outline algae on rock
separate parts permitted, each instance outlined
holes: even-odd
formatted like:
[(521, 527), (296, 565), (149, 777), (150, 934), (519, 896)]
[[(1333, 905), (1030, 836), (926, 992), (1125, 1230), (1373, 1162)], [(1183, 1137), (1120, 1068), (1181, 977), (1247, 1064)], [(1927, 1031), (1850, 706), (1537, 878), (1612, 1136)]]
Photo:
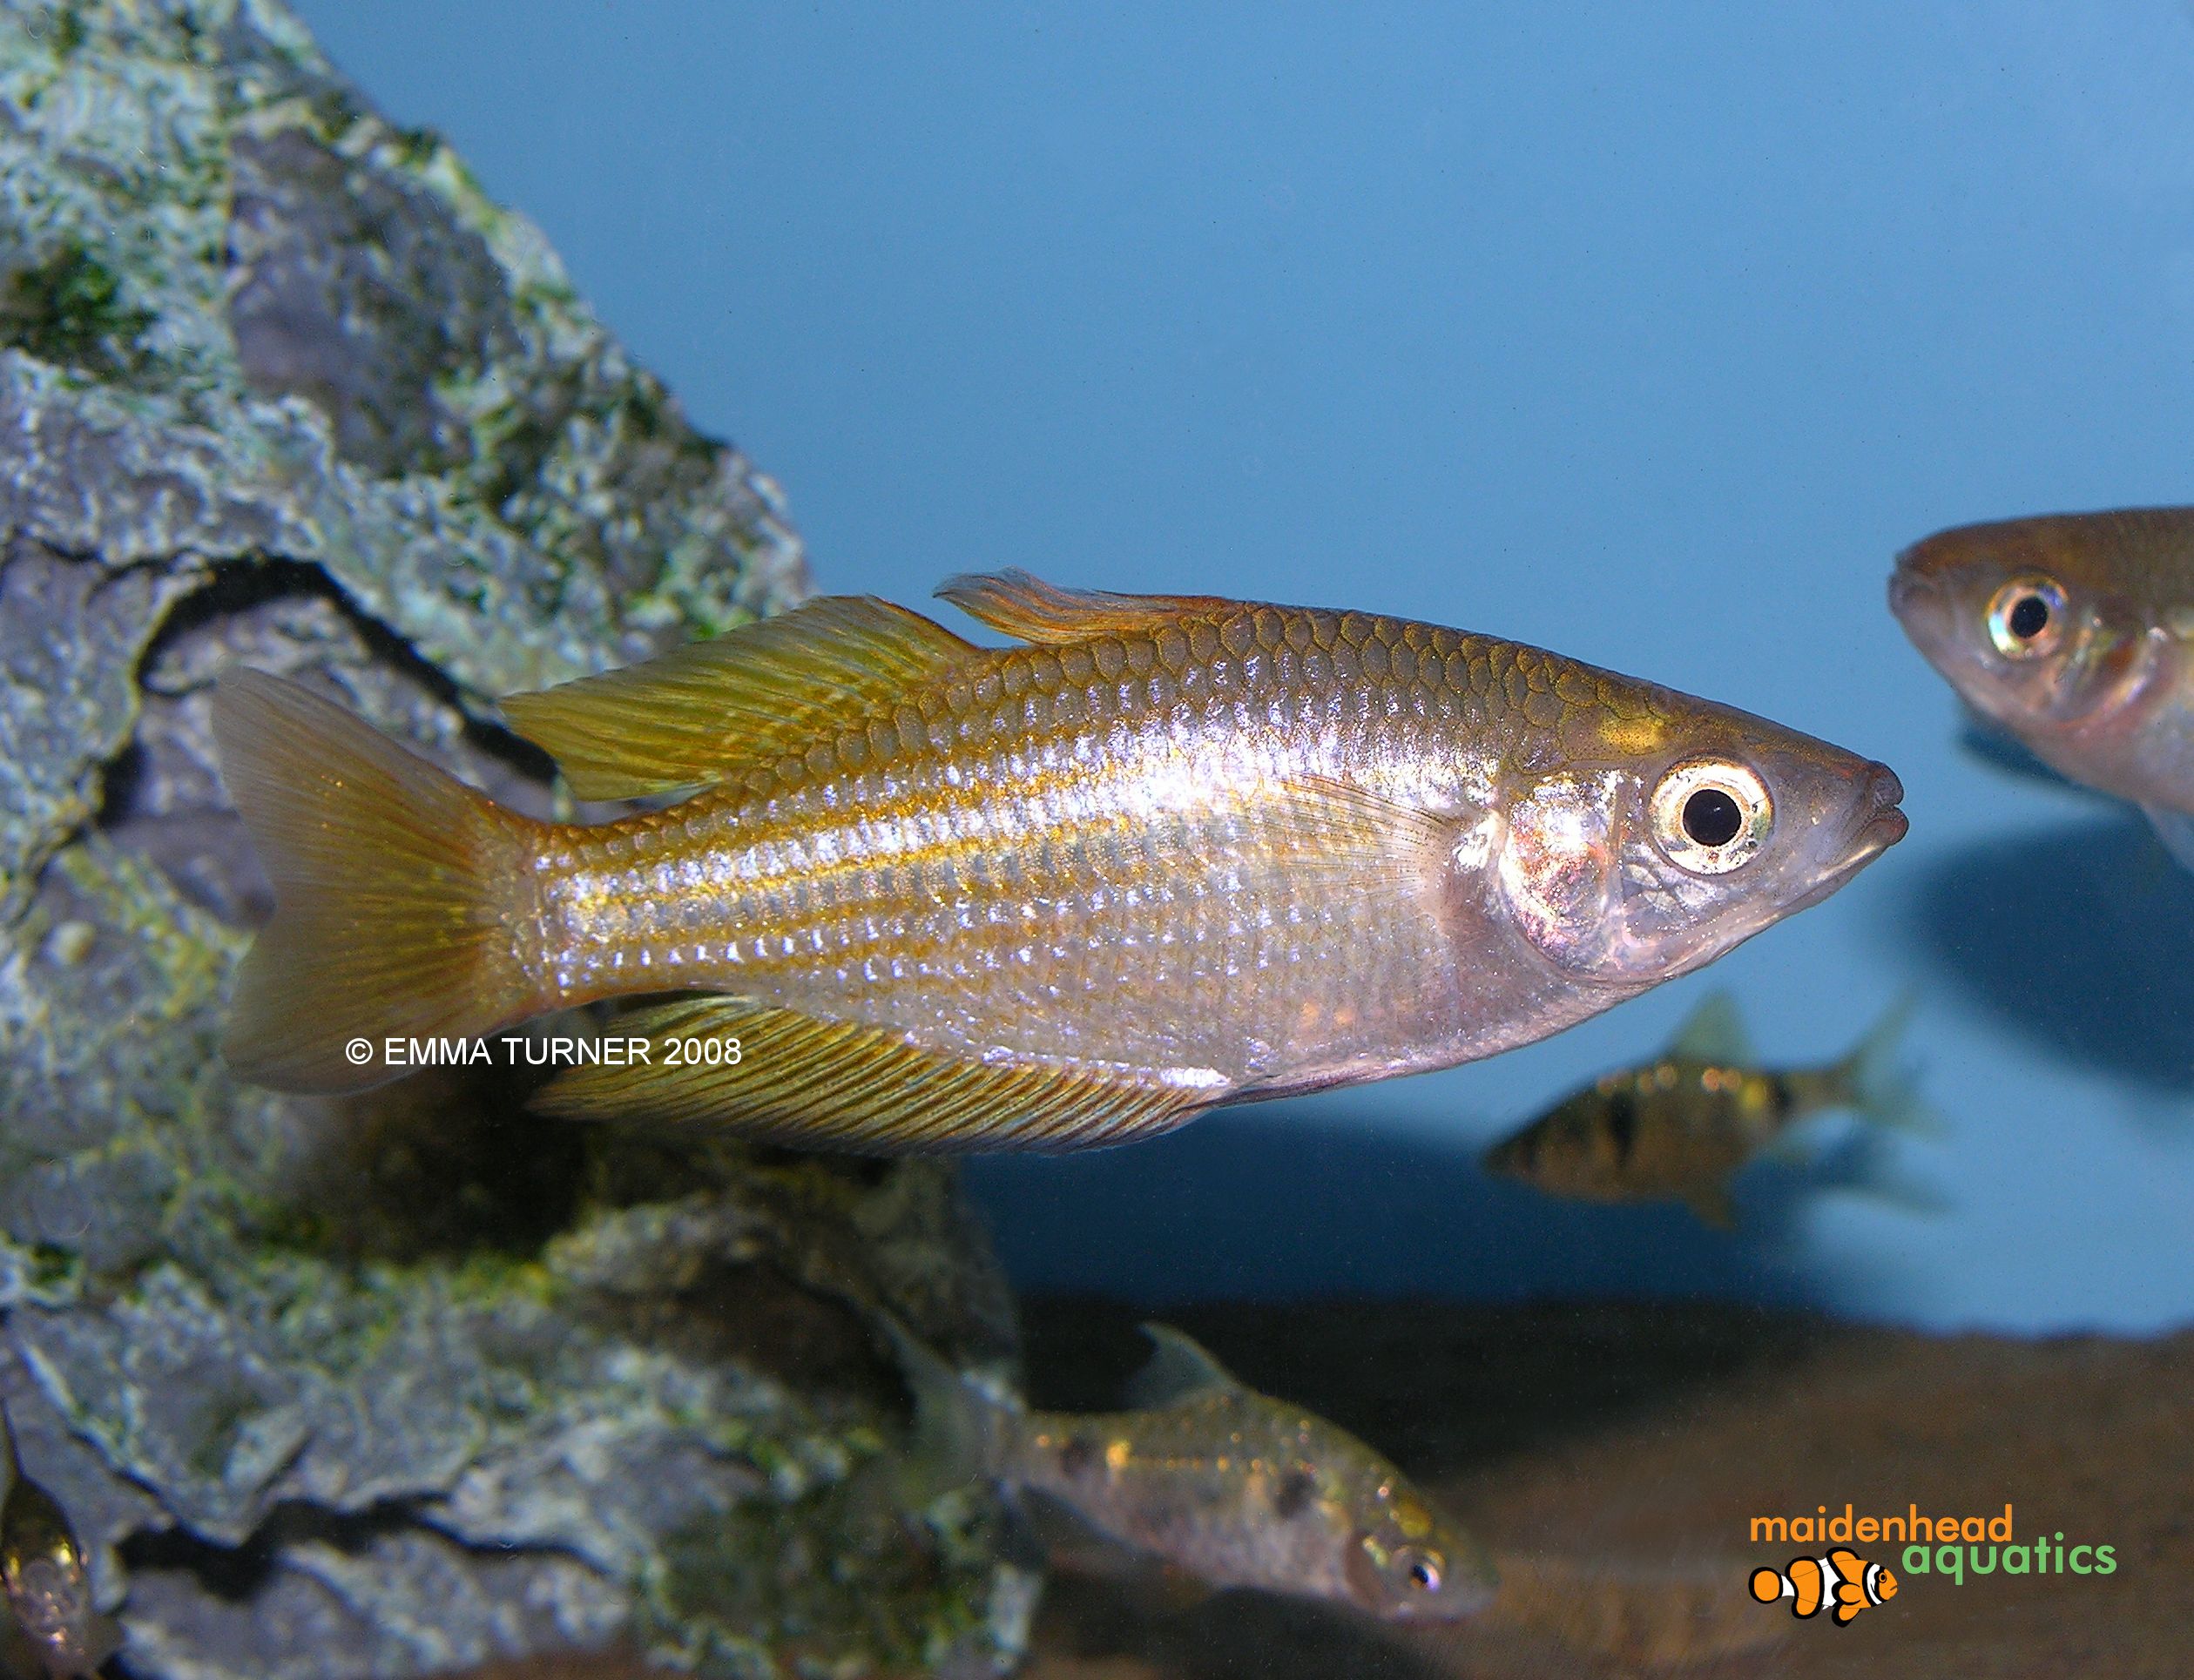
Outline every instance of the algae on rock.
[(206, 715), (213, 674), (233, 658), (299, 676), (510, 803), (549, 810), (548, 766), (496, 726), (494, 696), (603, 670), (788, 604), (806, 590), (805, 563), (775, 490), (734, 449), (699, 435), (579, 300), (537, 230), (490, 202), (439, 139), (383, 123), (273, 0), (152, 0), (100, 5), (0, 0), (0, 1384), (31, 1467), (78, 1525), (103, 1604), (121, 1601), (129, 1672), (145, 1677), (399, 1675), (620, 1636), (715, 1673), (997, 1671), (1017, 1652), (1034, 1583), (997, 1557), (996, 1513), (979, 1502), (902, 1512), (881, 1462), (898, 1427), (898, 1389), (867, 1321), (887, 1309), (971, 1360), (1010, 1356), (1011, 1305), (946, 1171), (687, 1149), (532, 1118), (510, 1074), (431, 1074), (344, 1103), (287, 1098), (234, 1084), (215, 1052), (229, 978), (267, 892), (221, 792)]

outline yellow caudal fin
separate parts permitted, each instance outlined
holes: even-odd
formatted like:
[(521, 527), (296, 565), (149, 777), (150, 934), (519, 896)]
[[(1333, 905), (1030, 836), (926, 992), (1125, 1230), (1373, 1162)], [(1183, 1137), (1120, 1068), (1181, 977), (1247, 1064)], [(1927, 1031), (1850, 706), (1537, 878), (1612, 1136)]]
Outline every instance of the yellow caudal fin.
[[(361, 719), (291, 683), (250, 669), (231, 669), (219, 680), (213, 712), (224, 782), (273, 883), (276, 910), (240, 968), (224, 1057), (239, 1077), (276, 1090), (327, 1092), (364, 1089), (394, 1077), (382, 1052), (385, 1039), (481, 1034), (525, 1013), (536, 990), (516, 954), (511, 897), (524, 880), (528, 823), (383, 737)], [(348, 1047), (360, 1039), (370, 1052), (357, 1057)]]

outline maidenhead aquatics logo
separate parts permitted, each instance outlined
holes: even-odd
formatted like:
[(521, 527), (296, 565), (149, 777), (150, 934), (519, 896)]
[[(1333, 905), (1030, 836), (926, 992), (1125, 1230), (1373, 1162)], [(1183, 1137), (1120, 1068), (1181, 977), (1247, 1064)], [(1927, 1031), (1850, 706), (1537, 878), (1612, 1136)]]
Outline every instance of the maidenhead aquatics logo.
[(1828, 1607), (1833, 1623), (1846, 1625), (1864, 1609), (1881, 1604), (1897, 1594), (1896, 1576), (1879, 1563), (1868, 1563), (1847, 1548), (1837, 1548), (1820, 1557), (1797, 1556), (1782, 1570), (1764, 1567), (1755, 1569), (1749, 1582), (1752, 1596), (1761, 1603), (1774, 1603), (1786, 1597), (1792, 1600), (1792, 1615), (1807, 1619)]
[(2114, 1548), (2108, 1544), (2066, 1544), (2063, 1530), (2025, 1542), (2015, 1542), (2015, 1517), (2011, 1503), (1997, 1516), (1929, 1517), (1913, 1505), (1905, 1516), (1859, 1516), (1848, 1502), (1840, 1514), (1831, 1515), (1824, 1504), (1812, 1516), (1752, 1518), (1749, 1536), (1753, 1544), (1826, 1544), (1825, 1552), (1796, 1555), (1783, 1568), (1755, 1568), (1748, 1582), (1752, 1597), (1764, 1605), (1789, 1601), (1795, 1617), (1810, 1618), (1826, 1610), (1835, 1625), (1847, 1625), (1863, 1611), (1886, 1603), (1900, 1591), (1900, 1574), (1853, 1549), (1853, 1543), (1873, 1547), (1902, 1543), (1897, 1569), (1907, 1582), (1919, 1577), (1945, 1578), (1960, 1587), (1970, 1577), (2041, 1574), (2111, 1575), (2117, 1569)]

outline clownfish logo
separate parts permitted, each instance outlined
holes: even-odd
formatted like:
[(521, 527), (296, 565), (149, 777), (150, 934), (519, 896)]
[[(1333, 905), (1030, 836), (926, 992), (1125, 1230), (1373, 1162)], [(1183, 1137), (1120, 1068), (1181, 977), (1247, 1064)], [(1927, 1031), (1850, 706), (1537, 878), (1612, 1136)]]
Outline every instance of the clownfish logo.
[(1880, 1605), (1897, 1594), (1897, 1578), (1882, 1565), (1866, 1562), (1847, 1548), (1835, 1548), (1821, 1557), (1798, 1556), (1782, 1571), (1764, 1566), (1754, 1570), (1750, 1579), (1751, 1596), (1759, 1603), (1771, 1604), (1786, 1598), (1792, 1600), (1793, 1616), (1808, 1619), (1827, 1607), (1836, 1625), (1846, 1625), (1866, 1608)]

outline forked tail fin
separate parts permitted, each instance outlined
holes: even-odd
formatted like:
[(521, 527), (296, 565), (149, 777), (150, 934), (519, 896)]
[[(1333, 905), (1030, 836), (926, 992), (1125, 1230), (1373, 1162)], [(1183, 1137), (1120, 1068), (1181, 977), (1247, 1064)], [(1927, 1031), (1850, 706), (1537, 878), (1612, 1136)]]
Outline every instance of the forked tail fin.
[(1902, 1056), (1902, 1039), (1919, 1003), (1917, 992), (1909, 988), (1900, 994), (1877, 1022), (1829, 1073), (1837, 1098), (1876, 1128), (1927, 1137), (1940, 1136), (1944, 1129), (1941, 1118), (1921, 1100), (1914, 1071)]
[(277, 907), (240, 968), (224, 1056), (238, 1076), (277, 1090), (328, 1092), (365, 1089), (399, 1076), (382, 1054), (385, 1040), (473, 1036), (526, 1013), (537, 990), (518, 955), (514, 898), (526, 885), (527, 822), (388, 739), (359, 718), (286, 680), (241, 667), (222, 674), (213, 700), (213, 723), (225, 784), (273, 883)]
[(997, 1474), (1002, 1468), (1015, 1415), (1011, 1407), (984, 1392), (888, 1312), (879, 1319), (897, 1352), (901, 1368), (915, 1405), (912, 1438), (896, 1472), (901, 1496), (915, 1504), (925, 1503), (968, 1481)]

